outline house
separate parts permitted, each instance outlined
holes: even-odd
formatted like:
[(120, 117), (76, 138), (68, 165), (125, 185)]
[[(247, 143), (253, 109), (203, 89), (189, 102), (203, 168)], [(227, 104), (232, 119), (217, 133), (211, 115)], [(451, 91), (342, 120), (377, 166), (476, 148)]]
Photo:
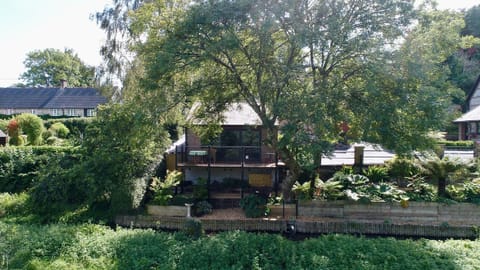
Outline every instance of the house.
[(480, 140), (480, 79), (480, 75), (474, 85), (468, 96), (467, 95), (466, 106), (467, 112), (453, 122), (458, 124), (458, 140)]
[(9, 115), (24, 113), (30, 113), (38, 115), (65, 116), (87, 117), (96, 115), (96, 109), (98, 105), (106, 103), (107, 99), (101, 95), (95, 88), (74, 88), (58, 87), (56, 88), (0, 88), (0, 114)]
[[(238, 103), (230, 106), (228, 110), (223, 113), (222, 132), (219, 137), (211, 142), (206, 143), (202, 141), (192, 128), (185, 128), (184, 135), (167, 150), (167, 170), (179, 170), (183, 172), (185, 183), (196, 183), (199, 178), (206, 179), (211, 191), (215, 189), (215, 185), (234, 179), (251, 187), (279, 193), (280, 185), (286, 175), (287, 171), (284, 163), (276, 152), (266, 144), (266, 130), (262, 125), (260, 119), (250, 106), (244, 103)], [(331, 154), (322, 158), (322, 168), (327, 172), (334, 171), (345, 165), (353, 165), (356, 161), (357, 150), (361, 150), (361, 161), (357, 161), (366, 166), (383, 164), (394, 157), (394, 153), (384, 149), (377, 145), (366, 144), (354, 145), (337, 149)], [(202, 125), (202, 120), (194, 121), (193, 125)]]
[[(263, 188), (278, 191), (285, 165), (279, 158), (276, 152), (266, 144), (266, 129), (262, 127), (260, 119), (250, 106), (245, 103), (237, 103), (230, 106), (228, 110), (223, 113), (222, 132), (217, 138), (210, 142), (203, 142), (192, 128), (185, 128), (185, 135), (169, 150), (170, 154), (167, 158), (167, 167), (170, 171), (174, 169), (183, 171), (186, 182), (196, 183), (200, 177), (206, 180), (210, 190), (217, 184), (221, 185), (227, 178), (230, 182), (235, 179), (239, 183), (248, 183), (250, 187)], [(193, 124), (202, 125), (202, 121), (193, 121)]]

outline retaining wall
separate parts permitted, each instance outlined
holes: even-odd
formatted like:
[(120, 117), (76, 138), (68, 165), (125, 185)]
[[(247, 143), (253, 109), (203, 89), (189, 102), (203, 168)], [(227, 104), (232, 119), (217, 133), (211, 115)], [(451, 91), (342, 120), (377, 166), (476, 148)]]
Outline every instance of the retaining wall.
[[(286, 232), (287, 225), (294, 224), (296, 232), (313, 234), (334, 233), (399, 236), (414, 237), (463, 238), (477, 238), (480, 233), (480, 206), (466, 203), (449, 204), (410, 202), (408, 207), (403, 207), (398, 203), (374, 203), (364, 204), (340, 201), (334, 202), (326, 202), (312, 201), (310, 202), (300, 202), (298, 209), (298, 219), (292, 216), (287, 218), (229, 219), (208, 219), (200, 218), (204, 229), (208, 231), (221, 231), (236, 230), (270, 232)], [(118, 216), (115, 221), (119, 226), (145, 228), (168, 229), (178, 230), (183, 229), (186, 219), (185, 217), (150, 216)]]
[(329, 202), (315, 201), (299, 202), (298, 216), (325, 218), (338, 218), (353, 222), (376, 222), (407, 223), (433, 224), (452, 223), (467, 225), (480, 225), (480, 206), (475, 204), (463, 203), (446, 204), (429, 202), (409, 202), (407, 207), (403, 207), (398, 203), (370, 203), (366, 204), (344, 201)]

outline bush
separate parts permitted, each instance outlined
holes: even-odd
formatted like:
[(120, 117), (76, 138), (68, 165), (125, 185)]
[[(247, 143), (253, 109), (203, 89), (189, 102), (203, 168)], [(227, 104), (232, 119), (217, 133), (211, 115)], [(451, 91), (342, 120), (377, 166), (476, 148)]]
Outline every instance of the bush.
[(240, 207), (244, 210), (246, 217), (253, 218), (264, 216), (267, 209), (266, 207), (266, 203), (267, 203), (266, 199), (258, 195), (254, 194), (249, 194), (242, 198), (240, 202)]
[(50, 119), (46, 121), (45, 122), (45, 128), (49, 128), (54, 125), (54, 124), (59, 123), (63, 124), (69, 131), (70, 137), (74, 137), (80, 140), (83, 138), (86, 132), (88, 126), (93, 122), (95, 118), (87, 117), (89, 118), (81, 117), (76, 117), (74, 118), (68, 118)]
[(0, 192), (10, 192), (15, 193), (27, 190), (33, 186), (41, 175), (40, 168), (62, 153), (72, 153), (76, 151), (74, 148), (62, 147), (54, 147), (37, 146), (33, 147), (6, 147), (0, 148)]
[(9, 122), (8, 120), (0, 119), (0, 130), (4, 132), (6, 134), (7, 134), (7, 130), (8, 122)]
[(395, 157), (394, 159), (389, 161), (386, 163), (388, 171), (388, 175), (395, 180), (396, 180), (399, 186), (405, 186), (408, 178), (420, 173), (421, 169), (420, 167), (414, 159), (401, 157)]
[(194, 207), (195, 211), (195, 213), (197, 216), (201, 216), (212, 213), (212, 206), (209, 202), (205, 201), (199, 201), (201, 202), (197, 202)]
[(382, 182), (388, 179), (388, 170), (386, 167), (382, 166), (370, 166), (365, 170), (363, 170), (363, 173), (371, 182), (376, 183)]
[(150, 186), (150, 190), (154, 192), (154, 197), (152, 203), (160, 205), (168, 205), (170, 201), (173, 197), (173, 188), (177, 186), (181, 183), (182, 177), (182, 173), (178, 171), (172, 171), (167, 173), (167, 175), (164, 181), (161, 181), (157, 178), (153, 178), (152, 182)]
[(183, 231), (186, 235), (194, 239), (197, 239), (204, 235), (205, 231), (204, 233), (203, 227), (201, 221), (196, 219), (191, 218), (186, 220)]
[(67, 137), (70, 132), (68, 128), (62, 123), (61, 122), (57, 122), (52, 125), (51, 126), (48, 130), (54, 134), (52, 135), (54, 135), (59, 138), (67, 138)]
[(202, 178), (198, 178), (197, 182), (193, 187), (193, 196), (196, 201), (200, 201), (205, 200), (208, 198), (207, 179)]
[(85, 159), (85, 168), (92, 175), (98, 198), (105, 198), (110, 202), (111, 215), (136, 209), (142, 201), (148, 187), (148, 180), (154, 176), (155, 171), (162, 159), (164, 149), (169, 142), (167, 134), (158, 123), (159, 119), (157, 115), (152, 114), (136, 104), (129, 103), (111, 104), (99, 107), (97, 117), (89, 124), (84, 137), (82, 148), (89, 155)]
[(441, 140), (443, 141), (439, 141), (438, 144), (443, 145), (447, 147), (453, 147), (466, 148), (470, 148), (474, 146), (474, 142), (469, 140), (467, 141), (453, 141)]
[(29, 203), (34, 211), (37, 213), (50, 215), (56, 212), (64, 209), (70, 205), (78, 205), (92, 200), (91, 195), (95, 189), (80, 162), (82, 155), (76, 154), (61, 153), (49, 159), (48, 163), (43, 165), (40, 171), (38, 179), (29, 192)]
[(42, 142), (42, 134), (45, 129), (43, 124), (43, 120), (37, 116), (33, 114), (28, 113), (24, 113), (17, 116), (16, 118), (21, 129), (27, 136), (27, 140), (30, 145), (40, 145)]

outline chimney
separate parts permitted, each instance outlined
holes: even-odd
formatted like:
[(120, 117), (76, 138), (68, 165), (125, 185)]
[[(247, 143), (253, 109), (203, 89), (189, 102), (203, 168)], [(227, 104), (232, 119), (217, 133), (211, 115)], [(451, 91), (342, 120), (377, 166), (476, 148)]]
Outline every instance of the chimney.
[(67, 87), (68, 85), (67, 80), (63, 79), (61, 79), (60, 82), (60, 88), (63, 89)]

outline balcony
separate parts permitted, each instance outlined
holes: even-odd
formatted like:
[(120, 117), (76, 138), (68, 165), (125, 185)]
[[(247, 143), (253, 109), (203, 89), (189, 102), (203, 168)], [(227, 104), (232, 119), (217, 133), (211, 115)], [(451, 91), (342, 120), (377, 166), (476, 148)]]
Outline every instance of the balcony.
[(180, 167), (231, 167), (249, 167), (253, 168), (258, 167), (275, 167), (279, 165), (278, 160), (276, 163), (276, 153), (270, 152), (262, 153), (261, 147), (251, 146), (198, 146), (196, 147), (182, 147), (181, 149), (177, 149), (176, 164)]

